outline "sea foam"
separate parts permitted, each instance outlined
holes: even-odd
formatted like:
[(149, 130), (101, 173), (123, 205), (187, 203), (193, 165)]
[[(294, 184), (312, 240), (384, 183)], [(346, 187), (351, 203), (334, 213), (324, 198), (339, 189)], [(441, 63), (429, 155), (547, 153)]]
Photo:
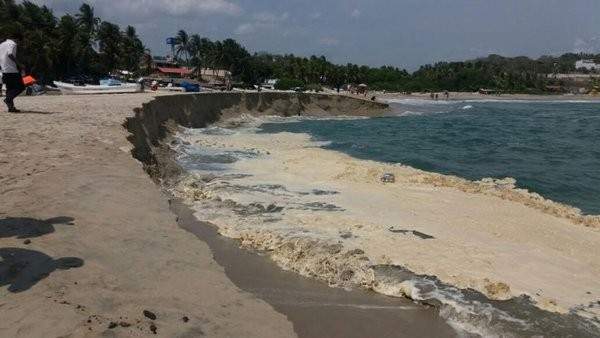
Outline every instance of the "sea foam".
[[(445, 236), (442, 231), (445, 227), (426, 227), (418, 211), (411, 211), (422, 202), (412, 201), (436, 188), (442, 201), (455, 194), (443, 195), (444, 189), (514, 201), (537, 208), (541, 211), (570, 218), (562, 212), (569, 207), (556, 206), (540, 197), (515, 188), (515, 181), (511, 179), (498, 180), (490, 179), (473, 182), (455, 177), (429, 173), (407, 167), (353, 159), (347, 156), (322, 149), (305, 134), (282, 133), (276, 134), (256, 134), (253, 126), (226, 132), (187, 131), (181, 135), (182, 141), (174, 145), (190, 173), (173, 188), (174, 194), (187, 200), (194, 208), (199, 219), (214, 223), (223, 235), (238, 239), (242, 245), (269, 253), (270, 257), (282, 267), (312, 278), (322, 279), (330, 285), (346, 288), (360, 286), (388, 295), (405, 297), (437, 306), (442, 316), (459, 331), (486, 336), (508, 336), (510, 332), (535, 334), (551, 332), (579, 332), (567, 323), (580, 323), (582, 319), (577, 316), (564, 320), (563, 315), (553, 315), (534, 306), (536, 301), (526, 299), (515, 301), (515, 308), (501, 309), (493, 300), (509, 300), (516, 296), (510, 284), (498, 280), (467, 277), (482, 268), (475, 260), (481, 253), (469, 254), (468, 270), (462, 271), (458, 265), (449, 275), (440, 272), (449, 266), (443, 259), (461, 255), (463, 249), (455, 248), (453, 242), (440, 242)], [(219, 171), (193, 166), (189, 156), (204, 152), (232, 154), (237, 161), (222, 164)], [(537, 317), (549, 316), (550, 320), (539, 323), (529, 321), (522, 313), (539, 310)], [(397, 185), (385, 185), (378, 180), (385, 172), (393, 172), (397, 178)], [(445, 281), (411, 272), (430, 271), (445, 277)], [(410, 235), (417, 231), (428, 235), (421, 238)], [(594, 320), (582, 326), (594, 328)], [(550, 323), (560, 323), (547, 332)], [(390, 225), (401, 230), (390, 232)], [(400, 194), (408, 188), (412, 194)], [(399, 268), (404, 263), (412, 269)], [(471, 288), (478, 292), (465, 291)]]

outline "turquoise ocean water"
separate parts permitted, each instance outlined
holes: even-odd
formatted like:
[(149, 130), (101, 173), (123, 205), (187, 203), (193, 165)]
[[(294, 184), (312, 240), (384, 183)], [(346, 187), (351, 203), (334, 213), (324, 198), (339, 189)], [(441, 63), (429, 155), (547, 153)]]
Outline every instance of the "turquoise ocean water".
[(455, 175), (473, 180), (489, 177), (497, 178), (514, 177), (518, 186), (540, 194), (544, 197), (580, 208), (586, 214), (600, 214), (600, 102), (502, 101), (449, 101), (399, 100), (391, 103), (394, 116), (366, 119), (344, 120), (303, 120), (286, 123), (268, 123), (261, 126), (262, 132), (268, 133), (285, 132), (309, 133), (318, 141), (330, 141), (323, 147), (346, 153), (354, 157), (392, 163), (400, 163), (424, 170)]

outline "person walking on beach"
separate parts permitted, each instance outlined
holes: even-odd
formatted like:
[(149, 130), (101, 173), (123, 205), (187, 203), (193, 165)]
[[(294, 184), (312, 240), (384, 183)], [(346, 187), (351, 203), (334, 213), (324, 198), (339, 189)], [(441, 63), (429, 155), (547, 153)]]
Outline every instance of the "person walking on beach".
[(21, 37), (19, 34), (12, 34), (11, 39), (10, 38), (0, 44), (0, 66), (2, 73), (2, 81), (6, 87), (6, 96), (4, 100), (9, 112), (13, 113), (20, 112), (14, 105), (14, 99), (26, 89), (22, 79), (21, 68), (17, 61), (16, 54), (17, 56), (17, 42), (19, 42)]

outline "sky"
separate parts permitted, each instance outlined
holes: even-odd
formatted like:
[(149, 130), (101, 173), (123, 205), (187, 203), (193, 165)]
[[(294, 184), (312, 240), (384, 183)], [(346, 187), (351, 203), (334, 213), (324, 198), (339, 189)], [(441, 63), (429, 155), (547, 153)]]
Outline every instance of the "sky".
[[(146, 45), (156, 55), (165, 55), (170, 51), (164, 40), (181, 29), (213, 39), (235, 38), (251, 52), (291, 53), (303, 56), (324, 55), (333, 62), (363, 64), (374, 66), (390, 65), (413, 70), (424, 64), (440, 61), (454, 61), (474, 58), (494, 53), (509, 56), (524, 55), (534, 57), (551, 54), (556, 55), (566, 52), (600, 52), (600, 0), (278, 0), (88, 0), (101, 19), (124, 25), (133, 25)], [(76, 12), (81, 2), (77, 0), (31, 0), (36, 3), (48, 5), (58, 15)]]

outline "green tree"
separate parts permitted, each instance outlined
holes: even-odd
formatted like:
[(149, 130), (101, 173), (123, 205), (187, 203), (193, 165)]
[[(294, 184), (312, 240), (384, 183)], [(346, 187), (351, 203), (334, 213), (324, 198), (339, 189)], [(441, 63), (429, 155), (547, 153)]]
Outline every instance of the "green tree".
[(175, 48), (176, 55), (173, 56), (178, 59), (180, 59), (182, 55), (186, 64), (190, 63), (189, 62), (190, 54), (190, 38), (188, 34), (185, 30), (179, 30), (176, 36), (176, 50)]
[(120, 58), (120, 68), (130, 71), (135, 72), (139, 71), (140, 67), (140, 63), (145, 52), (145, 48), (142, 42), (137, 35), (135, 28), (131, 26), (127, 26), (123, 35), (122, 40), (122, 48)]
[(77, 35), (78, 42), (78, 64), (77, 68), (79, 73), (90, 74), (96, 74), (102, 71), (103, 67), (101, 67), (97, 64), (98, 60), (98, 56), (94, 48), (94, 44), (97, 37), (98, 30), (101, 22), (99, 18), (95, 17), (94, 8), (85, 3), (80, 6), (79, 11), (75, 16), (79, 31)]
[(69, 76), (77, 73), (78, 56), (81, 54), (81, 46), (77, 43), (79, 42), (78, 35), (79, 34), (78, 27), (76, 20), (72, 15), (65, 15), (60, 20), (57, 27), (57, 57), (62, 62), (58, 62), (56, 71), (57, 75), (63, 74)]
[(104, 74), (117, 69), (120, 64), (122, 40), (122, 36), (118, 26), (106, 21), (100, 24), (97, 34), (99, 52), (100, 52), (99, 58), (100, 62), (100, 69)]

